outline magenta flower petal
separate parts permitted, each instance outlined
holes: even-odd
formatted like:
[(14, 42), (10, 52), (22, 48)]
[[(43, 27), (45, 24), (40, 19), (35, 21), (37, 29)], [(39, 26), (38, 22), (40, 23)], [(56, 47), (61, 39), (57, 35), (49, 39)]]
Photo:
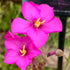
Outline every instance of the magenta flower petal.
[(56, 17), (49, 22), (44, 24), (41, 29), (47, 33), (57, 32), (61, 32), (62, 30), (62, 24), (61, 20), (57, 17)]
[(30, 3), (38, 10), (40, 10), (40, 17), (41, 19), (46, 21), (47, 22), (51, 20), (54, 16), (54, 12), (53, 7), (51, 7), (47, 4), (41, 4), (39, 5), (34, 3), (30, 1), (29, 3)]
[(13, 39), (16, 37), (17, 38), (19, 38), (19, 36), (13, 33), (13, 35), (9, 30), (5, 36), (5, 38), (6, 40)]
[(35, 2), (30, 1), (29, 3), (30, 3), (35, 7), (36, 7), (37, 10), (40, 10), (39, 4), (33, 3)]
[(28, 2), (35, 6), (39, 6), (39, 4), (35, 4), (34, 2), (30, 1)]
[(31, 64), (32, 61), (33, 60), (26, 57), (22, 58), (24, 57), (19, 57), (16, 63), (18, 67), (22, 69), (22, 70), (26, 70), (27, 66), (30, 64)]
[(22, 46), (22, 44), (21, 40), (18, 35), (15, 35), (9, 31), (8, 31), (6, 35), (5, 36), (6, 41), (5, 39), (5, 45), (6, 49), (10, 49), (17, 50)]
[(30, 21), (32, 21), (33, 18), (39, 18), (39, 10), (36, 9), (32, 4), (28, 2), (24, 2), (23, 6), (22, 7), (22, 13), (25, 18)]
[(17, 18), (13, 20), (15, 21), (12, 22), (11, 28), (12, 32), (17, 33), (24, 33), (22, 32), (26, 33), (29, 29), (30, 27), (30, 23), (27, 21), (21, 18)]
[(5, 58), (4, 62), (8, 64), (14, 64), (16, 61), (18, 57), (17, 52), (13, 50), (8, 50), (5, 56)]
[[(27, 36), (26, 37), (21, 37), (23, 42), (28, 47), (28, 50), (31, 50), (31, 51), (28, 52), (29, 53), (28, 56), (29, 58), (33, 58), (39, 55), (41, 55), (43, 53), (38, 49), (38, 45), (36, 49), (35, 45), (33, 43), (31, 43), (32, 40)], [(30, 47), (29, 47), (30, 46)], [(32, 49), (32, 50), (31, 49)]]
[(29, 58), (33, 58), (42, 54), (42, 53), (39, 49), (35, 48), (34, 47), (34, 51), (32, 48), (32, 51), (29, 51), (29, 55), (28, 56)]
[(29, 31), (28, 31), (27, 35), (28, 33), (28, 35), (32, 40), (37, 48), (39, 48), (43, 47), (48, 39), (49, 35), (49, 34), (44, 32), (40, 30), (36, 30), (32, 29)]
[(34, 44), (30, 42), (32, 42), (29, 36), (23, 36), (25, 37), (22, 36), (21, 38), (23, 43), (28, 46), (29, 46), (33, 45)]
[(10, 40), (5, 40), (5, 45), (6, 49), (9, 49), (18, 50), (22, 45), (21, 41), (18, 39), (12, 39)]
[(41, 12), (40, 13), (40, 17), (47, 22), (51, 20), (54, 16), (54, 14), (53, 7), (51, 7), (47, 4), (41, 4), (40, 7)]

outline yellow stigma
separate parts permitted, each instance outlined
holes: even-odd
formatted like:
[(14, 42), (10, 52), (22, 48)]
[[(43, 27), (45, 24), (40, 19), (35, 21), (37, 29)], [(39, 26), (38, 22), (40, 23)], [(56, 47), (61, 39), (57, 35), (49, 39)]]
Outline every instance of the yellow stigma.
[(20, 56), (24, 56), (26, 54), (25, 45), (23, 45), (23, 49), (21, 50), (20, 51), (22, 55)]
[(35, 24), (35, 26), (38, 28), (42, 23), (43, 25), (45, 21), (44, 19), (41, 23), (40, 18), (38, 18)]

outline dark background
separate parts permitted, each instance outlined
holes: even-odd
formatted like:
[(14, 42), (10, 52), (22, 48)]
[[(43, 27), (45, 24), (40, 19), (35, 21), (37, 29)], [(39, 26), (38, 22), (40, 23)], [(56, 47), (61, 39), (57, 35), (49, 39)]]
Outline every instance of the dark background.
[(70, 16), (70, 0), (23, 0), (23, 2), (28, 1), (32, 1), (39, 4), (44, 3), (46, 3), (53, 7), (54, 7), (54, 9), (55, 15), (60, 16)]

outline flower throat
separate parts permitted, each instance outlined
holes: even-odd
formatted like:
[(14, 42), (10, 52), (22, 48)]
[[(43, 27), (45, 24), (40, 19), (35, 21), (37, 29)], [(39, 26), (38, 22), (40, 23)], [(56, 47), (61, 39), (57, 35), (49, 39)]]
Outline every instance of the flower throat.
[(41, 25), (45, 23), (45, 21), (44, 19), (41, 23), (40, 19), (39, 17), (35, 23), (35, 27), (37, 27), (37, 28)]
[(25, 49), (25, 45), (23, 45), (23, 49), (21, 50), (20, 51), (22, 55), (20, 56), (24, 56), (25, 55), (27, 51)]

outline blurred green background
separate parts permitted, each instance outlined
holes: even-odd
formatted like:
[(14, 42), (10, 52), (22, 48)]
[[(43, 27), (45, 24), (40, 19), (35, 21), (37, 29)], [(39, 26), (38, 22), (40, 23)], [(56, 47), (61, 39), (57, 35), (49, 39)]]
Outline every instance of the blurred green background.
[[(5, 64), (4, 61), (4, 56), (7, 50), (5, 49), (4, 44), (4, 39), (5, 41), (4, 36), (9, 29), (10, 31), (11, 25), (11, 18), (13, 18), (13, 19), (17, 17), (22, 17), (23, 18), (22, 14), (21, 13), (21, 7), (22, 5), (21, 0), (17, 1), (17, 0), (10, 1), (4, 0), (0, 0), (0, 70), (20, 70), (15, 64), (11, 65)], [(57, 48), (58, 44), (58, 35), (60, 34), (56, 33), (51, 33), (53, 34), (50, 34), (49, 38), (46, 44), (47, 45), (50, 47)], [(68, 17), (67, 20), (66, 33), (66, 35), (65, 40), (66, 38), (65, 43), (65, 48), (66, 48), (70, 47), (70, 17)], [(54, 70), (54, 69), (47, 67), (46, 66), (45, 70)]]

